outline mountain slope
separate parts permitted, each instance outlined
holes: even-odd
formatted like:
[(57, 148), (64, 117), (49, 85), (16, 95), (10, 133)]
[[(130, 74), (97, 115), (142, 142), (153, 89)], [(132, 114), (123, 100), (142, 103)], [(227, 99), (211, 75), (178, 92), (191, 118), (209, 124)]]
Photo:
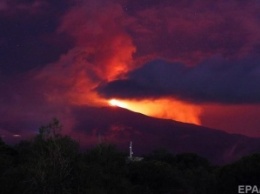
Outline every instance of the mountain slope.
[(84, 133), (88, 136), (94, 138), (104, 141), (114, 143), (123, 149), (127, 149), (129, 141), (133, 141), (135, 154), (143, 154), (159, 148), (164, 148), (174, 153), (193, 152), (205, 157), (215, 163), (225, 163), (233, 161), (243, 156), (260, 151), (260, 139), (247, 137), (242, 135), (235, 134), (231, 134), (221, 131), (191, 124), (183, 123), (171, 120), (153, 118), (117, 107), (104, 107), (100, 108), (94, 107), (78, 107), (73, 109), (73, 113), (75, 121), (74, 131)]

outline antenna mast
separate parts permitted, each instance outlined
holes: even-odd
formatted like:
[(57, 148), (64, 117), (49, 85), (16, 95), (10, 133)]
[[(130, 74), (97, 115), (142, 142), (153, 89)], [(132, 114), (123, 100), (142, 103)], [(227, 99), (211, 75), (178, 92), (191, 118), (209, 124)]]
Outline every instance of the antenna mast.
[(130, 141), (129, 152), (129, 157), (131, 160), (133, 155), (132, 146), (132, 141)]

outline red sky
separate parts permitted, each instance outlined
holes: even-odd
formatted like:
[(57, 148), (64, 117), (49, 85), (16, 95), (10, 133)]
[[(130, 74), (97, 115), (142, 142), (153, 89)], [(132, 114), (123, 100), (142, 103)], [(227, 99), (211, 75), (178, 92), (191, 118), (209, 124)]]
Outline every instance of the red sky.
[(82, 106), (86, 105), (97, 106), (107, 106), (110, 99), (116, 99), (124, 104), (125, 108), (152, 116), (198, 124), (227, 131), (233, 133), (239, 133), (251, 136), (260, 136), (260, 92), (259, 88), (260, 80), (260, 17), (259, 12), (260, 4), (258, 0), (246, 1), (213, 1), (191, 0), (179, 1), (165, 0), (159, 1), (95, 0), (77, 1), (67, 0), (59, 3), (48, 0), (33, 0), (13, 1), (3, 0), (0, 4), (0, 107), (0, 131), (3, 135), (21, 133), (29, 133), (50, 118), (59, 115), (66, 125), (73, 127), (74, 121), (69, 109), (64, 112), (64, 107)]

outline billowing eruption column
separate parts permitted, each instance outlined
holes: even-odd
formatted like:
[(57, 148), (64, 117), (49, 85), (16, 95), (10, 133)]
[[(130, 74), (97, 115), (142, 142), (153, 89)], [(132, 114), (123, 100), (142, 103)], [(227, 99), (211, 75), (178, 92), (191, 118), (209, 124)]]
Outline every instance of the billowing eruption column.
[(59, 30), (60, 33), (66, 33), (73, 37), (75, 46), (56, 63), (48, 65), (45, 69), (36, 76), (43, 80), (47, 80), (45, 85), (50, 88), (46, 91), (49, 91), (47, 95), (49, 100), (59, 100), (71, 102), (79, 104), (94, 104), (99, 103), (102, 101), (93, 90), (100, 82), (113, 80), (132, 69), (132, 54), (134, 53), (135, 49), (130, 36), (125, 32), (123, 24), (125, 17), (120, 5), (108, 2), (106, 3), (99, 1), (92, 2), (86, 1), (71, 9), (63, 18)]
[[(62, 19), (58, 32), (68, 34), (74, 39), (74, 47), (66, 54), (62, 56), (58, 62), (46, 66), (35, 78), (42, 80), (46, 91), (45, 95), (49, 101), (72, 103), (76, 104), (101, 105), (108, 104), (108, 99), (101, 98), (94, 89), (103, 82), (108, 82), (120, 78), (124, 78), (128, 72), (140, 65), (140, 60), (144, 58), (137, 55), (134, 59), (133, 55), (136, 51), (136, 47), (134, 44), (134, 38), (125, 30), (131, 27), (135, 28), (132, 23), (131, 17), (126, 13), (121, 5), (113, 2), (93, 1), (84, 1), (70, 10)], [(198, 107), (168, 98), (163, 98), (152, 100), (144, 99), (140, 101), (134, 100), (124, 100), (124, 104), (128, 104), (127, 108), (134, 111), (157, 117), (174, 119), (185, 122), (189, 122), (199, 124), (199, 117), (200, 110)]]

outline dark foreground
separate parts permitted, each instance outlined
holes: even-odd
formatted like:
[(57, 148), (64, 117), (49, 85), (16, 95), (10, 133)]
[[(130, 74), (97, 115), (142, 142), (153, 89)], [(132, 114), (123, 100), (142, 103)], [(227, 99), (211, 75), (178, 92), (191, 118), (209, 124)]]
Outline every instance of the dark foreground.
[(222, 166), (214, 166), (205, 159), (195, 154), (189, 153), (174, 155), (164, 150), (158, 150), (146, 155), (142, 161), (136, 162), (127, 160), (127, 154), (118, 151), (113, 145), (105, 144), (101, 144), (90, 150), (84, 151), (80, 150), (78, 143), (69, 137), (60, 135), (61, 125), (55, 119), (53, 122), (39, 130), (39, 135), (30, 141), (24, 141), (15, 146), (6, 145), (1, 139), (0, 144), (0, 193), (7, 194), (93, 194), (165, 194), (238, 194), (239, 185), (242, 193), (245, 186), (250, 186), (255, 189), (259, 188), (260, 172), (260, 154), (254, 154), (243, 158), (231, 164)]

